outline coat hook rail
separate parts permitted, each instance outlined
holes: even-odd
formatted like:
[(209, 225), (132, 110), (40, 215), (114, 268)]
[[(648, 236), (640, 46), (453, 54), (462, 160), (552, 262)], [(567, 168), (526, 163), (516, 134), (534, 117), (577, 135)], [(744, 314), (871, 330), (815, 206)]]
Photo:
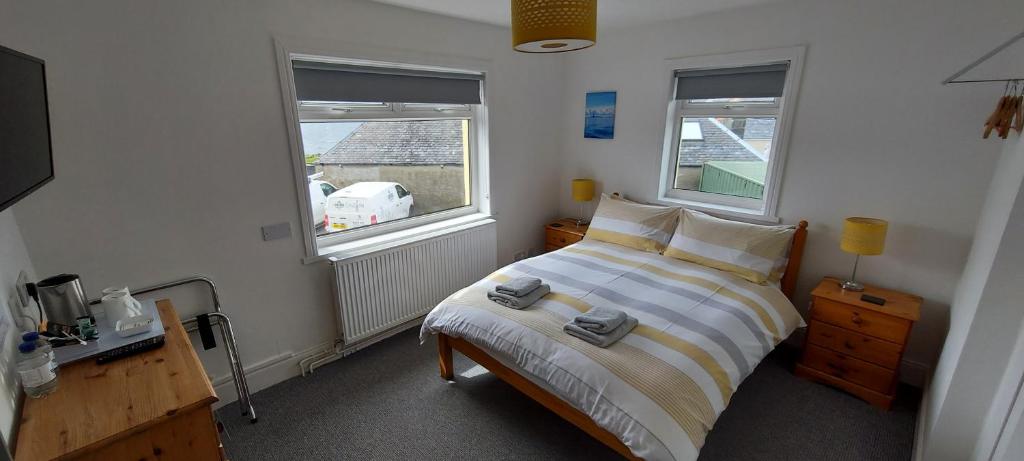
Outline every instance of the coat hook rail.
[(984, 55), (942, 81), (942, 85), (962, 83), (976, 83), (1001, 82), (1024, 81), (1024, 77), (1000, 79), (986, 79), (964, 80), (956, 80), (960, 77), (1024, 37), (1024, 30), (1001, 44)]

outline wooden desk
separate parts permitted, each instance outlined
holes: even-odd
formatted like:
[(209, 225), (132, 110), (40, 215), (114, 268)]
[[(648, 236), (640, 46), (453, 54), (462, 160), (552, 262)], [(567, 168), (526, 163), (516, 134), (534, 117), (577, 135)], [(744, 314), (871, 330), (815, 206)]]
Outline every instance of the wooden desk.
[(41, 399), (26, 398), (17, 438), (15, 460), (180, 460), (195, 461), (224, 459), (211, 407), (218, 399), (170, 301), (160, 300), (157, 305), (166, 332), (165, 345), (161, 348), (100, 365), (89, 359), (59, 368), (57, 391)]

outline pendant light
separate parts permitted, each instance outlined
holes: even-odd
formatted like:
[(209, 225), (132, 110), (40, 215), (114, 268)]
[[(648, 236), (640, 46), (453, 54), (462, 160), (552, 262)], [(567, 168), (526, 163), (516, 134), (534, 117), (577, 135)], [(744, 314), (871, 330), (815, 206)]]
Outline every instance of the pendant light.
[(511, 25), (514, 49), (521, 52), (538, 53), (566, 52), (594, 46), (596, 38), (597, 0), (511, 0)]

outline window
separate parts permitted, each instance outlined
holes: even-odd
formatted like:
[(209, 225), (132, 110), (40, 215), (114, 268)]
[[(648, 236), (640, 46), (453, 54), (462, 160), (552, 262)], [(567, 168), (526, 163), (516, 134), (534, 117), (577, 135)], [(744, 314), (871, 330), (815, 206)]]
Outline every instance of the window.
[(299, 190), (313, 190), (315, 182), (324, 196), (304, 197), (306, 226), (311, 256), (324, 254), (326, 247), (479, 212), (480, 206), (478, 147), (486, 134), (483, 92), (484, 75), (479, 72), (310, 57), (289, 55), (298, 129), (298, 144), (301, 148), (302, 180), (306, 182)]
[(789, 111), (794, 102), (803, 50), (798, 48), (674, 60), (670, 62), (674, 79), (673, 97), (669, 104), (661, 195), (662, 200), (733, 214), (769, 220), (774, 218), (781, 173)]
[(320, 186), (324, 196), (326, 197), (331, 195), (331, 194), (337, 190), (335, 187), (328, 183), (321, 183)]

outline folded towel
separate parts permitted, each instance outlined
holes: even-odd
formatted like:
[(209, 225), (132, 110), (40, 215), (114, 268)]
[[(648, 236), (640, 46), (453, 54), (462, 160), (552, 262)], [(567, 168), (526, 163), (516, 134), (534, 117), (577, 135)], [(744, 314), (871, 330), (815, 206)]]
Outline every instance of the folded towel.
[(627, 315), (626, 320), (621, 323), (617, 328), (606, 334), (598, 334), (583, 328), (572, 322), (565, 324), (563, 330), (570, 335), (602, 348), (606, 348), (623, 337), (639, 324), (636, 318)]
[(550, 286), (546, 284), (541, 285), (523, 297), (516, 297), (494, 291), (489, 291), (487, 295), (488, 299), (509, 308), (516, 309), (522, 309), (531, 305), (550, 292)]
[(516, 297), (522, 297), (528, 294), (541, 285), (542, 281), (538, 278), (532, 277), (518, 277), (506, 283), (495, 286), (495, 291), (499, 293)]
[(595, 333), (602, 334), (606, 334), (612, 331), (620, 325), (626, 319), (627, 315), (620, 310), (606, 307), (597, 306), (592, 308), (587, 312), (575, 317), (574, 322), (577, 326)]

